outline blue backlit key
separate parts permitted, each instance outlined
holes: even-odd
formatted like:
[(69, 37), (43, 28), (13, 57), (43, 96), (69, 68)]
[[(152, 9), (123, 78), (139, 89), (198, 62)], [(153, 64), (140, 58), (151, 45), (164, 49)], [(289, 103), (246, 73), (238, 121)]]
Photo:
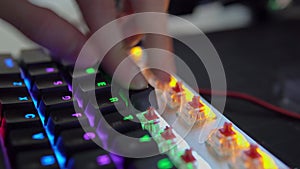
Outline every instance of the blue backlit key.
[(6, 133), (7, 132), (11, 131), (9, 130), (26, 128), (38, 127), (42, 127), (42, 125), (39, 116), (37, 112), (34, 108), (25, 108), (27, 109), (22, 109), (8, 110), (3, 112), (5, 121), (4, 120), (4, 125), (6, 129)]
[(111, 169), (115, 169), (116, 167), (111, 156), (105, 151), (100, 149), (100, 148), (90, 151), (86, 151), (82, 153), (75, 154), (71, 159), (68, 164), (68, 169)]
[(11, 109), (26, 108), (30, 107), (30, 108), (34, 107), (34, 105), (31, 97), (29, 93), (27, 92), (25, 93), (18, 93), (20, 94), (14, 93), (16, 94), (2, 95), (0, 92), (0, 109), (2, 106), (2, 111), (10, 110)]
[(19, 78), (21, 74), (20, 69), (18, 65), (10, 55), (6, 54), (0, 54), (0, 79), (15, 78)]
[(37, 150), (22, 152), (17, 154), (16, 162), (15, 167), (16, 165), (16, 169), (59, 169), (59, 168), (56, 157), (55, 156), (52, 150), (48, 149), (44, 150)]
[(24, 82), (21, 78), (8, 78), (6, 79), (0, 80), (0, 93), (3, 94), (19, 93), (23, 93), (27, 92), (27, 90), (26, 86)]
[(43, 128), (35, 127), (36, 128), (20, 129), (16, 130), (12, 130), (9, 134), (7, 139), (6, 140), (6, 144), (7, 144), (9, 148), (8, 149), (12, 154), (12, 152), (16, 153), (17, 152), (30, 150), (35, 149), (41, 149), (50, 148), (50, 144), (47, 136)]

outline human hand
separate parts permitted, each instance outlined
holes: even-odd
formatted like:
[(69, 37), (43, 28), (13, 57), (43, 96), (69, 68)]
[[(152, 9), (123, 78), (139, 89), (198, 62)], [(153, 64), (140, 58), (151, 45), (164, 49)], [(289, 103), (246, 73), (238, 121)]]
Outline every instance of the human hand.
[[(1, 8), (0, 13), (0, 17), (14, 26), (30, 39), (43, 46), (48, 49), (56, 60), (65, 60), (72, 63), (75, 63), (79, 53), (91, 34), (97, 31), (99, 28), (121, 16), (139, 12), (166, 12), (168, 6), (169, 0), (146, 0), (141, 2), (140, 0), (122, 0), (123, 6), (122, 10), (118, 11), (114, 0), (89, 0), (88, 2), (85, 0), (77, 0), (77, 3), (81, 11), (89, 30), (88, 34), (83, 34), (74, 26), (50, 10), (48, 9), (36, 6), (27, 1), (21, 0), (0, 0), (0, 4)], [(112, 76), (119, 63), (128, 56), (128, 50), (143, 38), (145, 38), (144, 47), (147, 48), (158, 48), (172, 51), (172, 42), (169, 37), (157, 35), (138, 35), (124, 41), (102, 62), (103, 69)], [(142, 74), (138, 74), (133, 80), (131, 84), (131, 89), (141, 89), (147, 87), (147, 83)], [(175, 71), (173, 60), (172, 56), (167, 56), (167, 61), (158, 60), (157, 57), (151, 59), (151, 55), (147, 62), (150, 64), (163, 64), (171, 69)], [(129, 75), (130, 70), (128, 68), (135, 70), (139, 69), (134, 62), (127, 62), (127, 70), (122, 71), (124, 74), (118, 76), (117, 79), (121, 84)], [(166, 75), (160, 71), (154, 71), (158, 78), (166, 79)], [(161, 27), (161, 29), (166, 29), (166, 22), (164, 23), (154, 23)]]

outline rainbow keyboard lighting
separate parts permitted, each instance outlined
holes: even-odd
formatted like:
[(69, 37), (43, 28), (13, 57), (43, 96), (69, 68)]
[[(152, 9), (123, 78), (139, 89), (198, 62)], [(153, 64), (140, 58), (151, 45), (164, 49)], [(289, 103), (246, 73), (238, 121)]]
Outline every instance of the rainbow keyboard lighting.
[[(110, 81), (102, 71), (94, 68), (87, 68), (81, 71), (80, 76), (74, 76), (74, 67), (53, 61), (50, 56), (40, 49), (22, 50), (20, 58), (17, 62), (11, 55), (0, 55), (0, 95), (1, 143), (0, 168), (11, 169), (98, 169), (102, 168), (113, 169), (142, 169), (146, 168), (161, 169), (287, 169), (290, 168), (248, 136), (177, 76), (171, 76), (168, 83), (162, 83), (147, 71), (142, 72), (152, 87), (139, 91), (129, 91), (128, 97), (121, 88), (117, 95), (112, 94)], [(156, 155), (140, 158), (124, 157), (108, 151), (108, 147), (114, 147), (134, 153), (138, 148), (131, 142), (127, 142), (125, 147), (118, 147), (124, 141), (118, 136), (112, 137), (107, 133), (112, 131), (116, 131), (121, 134), (129, 137), (136, 138), (141, 145), (148, 146), (157, 151)], [(134, 47), (130, 52), (132, 58), (142, 69), (145, 53), (141, 47)], [(97, 75), (93, 86), (81, 83), (77, 86), (71, 86), (73, 78), (86, 82), (90, 75)], [(153, 98), (158, 105), (152, 105), (148, 103)], [(94, 102), (88, 95), (93, 93), (96, 97)]]

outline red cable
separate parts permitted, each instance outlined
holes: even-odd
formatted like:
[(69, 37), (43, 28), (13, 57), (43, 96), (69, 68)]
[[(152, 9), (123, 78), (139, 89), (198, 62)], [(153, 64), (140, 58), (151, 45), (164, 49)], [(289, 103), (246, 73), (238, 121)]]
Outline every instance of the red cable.
[(203, 95), (209, 95), (224, 96), (236, 98), (245, 100), (256, 104), (260, 106), (278, 113), (300, 120), (300, 114), (292, 111), (287, 110), (269, 103), (263, 100), (245, 93), (238, 92), (232, 91), (215, 91), (217, 90), (212, 91), (208, 89), (199, 89), (199, 93)]

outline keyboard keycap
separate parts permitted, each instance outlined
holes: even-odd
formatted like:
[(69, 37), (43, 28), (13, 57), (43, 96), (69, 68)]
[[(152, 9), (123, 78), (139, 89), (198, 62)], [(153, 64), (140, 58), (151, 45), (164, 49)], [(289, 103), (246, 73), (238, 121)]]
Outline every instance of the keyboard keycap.
[(43, 128), (31, 128), (29, 129), (20, 129), (11, 131), (7, 139), (6, 144), (8, 145), (9, 149), (10, 152), (14, 154), (15, 153), (17, 152), (30, 150), (34, 149), (49, 148), (50, 146), (50, 144), (47, 136), (45, 133)]
[(69, 163), (67, 168), (70, 169), (112, 169), (116, 169), (116, 166), (113, 161), (111, 157), (106, 151), (99, 149), (96, 150), (88, 151), (87, 152), (79, 153), (73, 156)]
[(16, 169), (59, 169), (59, 168), (56, 157), (55, 156), (52, 150), (48, 149), (49, 150), (38, 150), (26, 152), (19, 153), (17, 154), (16, 165)]
[(42, 127), (42, 125), (39, 116), (37, 112), (34, 108), (30, 109), (26, 108), (27, 109), (13, 110), (8, 110), (4, 112), (4, 125), (6, 129), (6, 133), (7, 132), (11, 131), (9, 130), (26, 128), (37, 127)]
[(157, 108), (158, 108), (157, 104), (156, 97), (154, 90), (152, 87), (147, 87), (149, 88), (137, 91), (130, 91), (130, 98), (131, 102), (136, 109), (141, 111), (141, 112), (145, 111), (151, 106)]
[(0, 95), (3, 95), (17, 93), (15, 94), (26, 93), (27, 91), (27, 90), (26, 86), (24, 82), (21, 78), (9, 78), (1, 80), (0, 81)]
[[(3, 112), (7, 110), (13, 109), (17, 109), (22, 108), (22, 109), (26, 108), (30, 108), (34, 107), (34, 105), (31, 97), (28, 92), (24, 93), (17, 94), (1, 95), (0, 93), (0, 109), (2, 109), (2, 113)], [(3, 115), (0, 116), (3, 117)]]
[(26, 76), (30, 81), (30, 86), (32, 87), (34, 81), (39, 78), (47, 78), (52, 77), (59, 76), (59, 70), (56, 65), (57, 64), (51, 63), (47, 63), (45, 64), (30, 66), (29, 66), (27, 70), (28, 72)]
[(61, 132), (61, 136), (58, 139), (56, 144), (61, 152), (66, 155), (67, 159), (76, 153), (83, 151), (100, 148), (99, 147), (100, 141), (93, 128), (86, 128), (85, 131), (81, 128), (77, 128), (79, 129), (74, 129), (68, 130)]
[[(99, 127), (102, 127), (103, 129), (107, 128), (110, 129), (111, 127), (117, 131), (121, 133), (125, 133), (131, 131), (142, 129), (140, 123), (138, 123), (139, 120), (134, 116), (136, 115), (129, 114), (124, 116), (117, 112), (116, 113), (112, 113), (105, 116), (104, 115), (104, 119), (101, 119), (99, 123)], [(101, 121), (105, 120), (111, 126), (102, 126), (103, 122)]]
[(72, 94), (69, 92), (64, 92), (60, 93), (55, 93), (42, 96), (41, 99), (39, 106), (39, 109), (41, 113), (45, 116), (45, 123), (48, 121), (49, 113), (56, 110), (63, 108), (72, 108), (73, 106), (73, 101)]
[(0, 79), (15, 78), (19, 78), (21, 77), (21, 73), (20, 69), (18, 65), (15, 61), (11, 56), (12, 55), (4, 54), (0, 54)]
[[(90, 96), (93, 94), (99, 95), (99, 99), (100, 98), (103, 100), (108, 100), (111, 96), (110, 91), (111, 93), (111, 87), (101, 76), (96, 78), (96, 82), (94, 83), (88, 83), (91, 81), (85, 80), (83, 79), (80, 83), (79, 87), (77, 87), (77, 89), (75, 93), (76, 98), (81, 102), (83, 108), (84, 107), (85, 107), (90, 100)], [(75, 89), (74, 87), (73, 89)]]
[(76, 113), (74, 109), (60, 109), (62, 110), (55, 111), (50, 113), (50, 116), (47, 124), (49, 131), (54, 135), (55, 143), (62, 130), (63, 131), (69, 129), (75, 128), (79, 128), (83, 125), (84, 126), (88, 126), (88, 120), (86, 116), (82, 113)]
[(64, 79), (59, 76), (54, 76), (56, 77), (52, 77), (40, 78), (35, 81), (33, 85), (32, 90), (31, 90), (35, 98), (36, 97), (39, 101), (41, 96), (41, 95), (48, 94), (46, 93), (59, 92), (68, 92), (68, 85), (65, 81)]
[(111, 136), (112, 139), (107, 141), (111, 144), (108, 145), (113, 148), (115, 151), (120, 152), (123, 154), (126, 154), (130, 156), (142, 156), (146, 153), (149, 155), (160, 154), (157, 143), (153, 140), (149, 132), (141, 129), (137, 130), (136, 130), (128, 132), (123, 135), (125, 135), (132, 138), (132, 140), (128, 141), (126, 141), (126, 146), (124, 146), (124, 140), (122, 135), (115, 136)]
[(124, 102), (120, 102), (118, 103), (105, 103), (100, 105), (100, 107), (97, 105), (93, 105), (92, 103), (88, 103), (88, 104), (86, 107), (85, 111), (84, 111), (87, 116), (90, 117), (89, 120), (91, 126), (94, 127), (96, 123), (97, 124), (98, 124), (100, 120), (103, 116), (117, 112), (118, 112), (117, 107), (116, 109), (116, 105), (120, 111), (124, 111), (127, 109)]
[(21, 65), (24, 67), (33, 66), (33, 65), (37, 65), (45, 63), (50, 63), (52, 60), (50, 56), (43, 51), (44, 50), (40, 48), (38, 49), (32, 49), (22, 50), (21, 53), (20, 57), (21, 61)]

